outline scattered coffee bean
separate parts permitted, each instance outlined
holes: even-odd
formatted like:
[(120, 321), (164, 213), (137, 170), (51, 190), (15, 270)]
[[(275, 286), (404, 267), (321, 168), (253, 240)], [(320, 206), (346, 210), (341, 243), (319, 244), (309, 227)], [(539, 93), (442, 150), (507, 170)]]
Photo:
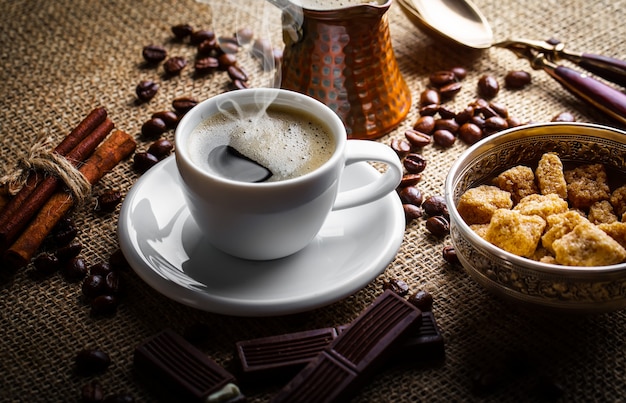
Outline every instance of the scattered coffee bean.
[(473, 123), (468, 123), (463, 124), (458, 131), (458, 137), (464, 142), (468, 144), (473, 144), (482, 139), (483, 133), (480, 127), (479, 127)]
[(503, 130), (508, 128), (508, 124), (506, 120), (499, 116), (494, 116), (485, 120), (485, 125), (484, 130), (487, 135), (495, 133)]
[(160, 161), (153, 155), (149, 153), (145, 152), (137, 152), (134, 156), (133, 166), (138, 172), (143, 173)]
[(211, 73), (218, 69), (220, 64), (217, 58), (210, 56), (197, 59), (194, 64), (194, 70), (199, 74), (206, 74)]
[(455, 119), (459, 125), (463, 125), (465, 123), (469, 122), (474, 115), (475, 113), (475, 109), (472, 105), (468, 106), (460, 112), (456, 114)]
[(399, 158), (404, 158), (411, 151), (412, 147), (408, 140), (402, 139), (397, 139), (395, 138), (391, 140), (391, 145), (390, 143), (391, 148), (395, 151)]
[(33, 262), (34, 266), (38, 273), (45, 275), (51, 274), (55, 272), (59, 269), (61, 265), (58, 257), (53, 254), (49, 253), (42, 253), (35, 257)]
[(234, 55), (239, 52), (239, 47), (234, 38), (220, 38), (218, 41), (218, 47), (219, 51), (225, 54), (229, 54)]
[(171, 27), (171, 30), (174, 35), (177, 39), (182, 40), (188, 37), (192, 34), (194, 30), (192, 26), (188, 24), (184, 23), (186, 24), (178, 24)]
[(177, 97), (172, 102), (172, 107), (180, 114), (184, 114), (190, 110), (198, 104), (198, 102), (196, 99), (189, 97)]
[(110, 366), (111, 362), (109, 355), (103, 351), (96, 349), (86, 349), (79, 351), (75, 357), (76, 372), (80, 375), (90, 375), (104, 371)]
[(433, 116), (438, 113), (439, 108), (439, 104), (428, 104), (430, 105), (421, 106), (419, 110), (420, 117), (421, 116)]
[(81, 290), (82, 290), (83, 295), (89, 299), (92, 299), (98, 296), (103, 294), (105, 290), (105, 279), (103, 276), (96, 274), (87, 275), (83, 281)]
[(61, 267), (61, 272), (64, 278), (68, 281), (74, 282), (83, 279), (87, 273), (87, 268), (84, 259), (78, 257), (74, 257), (64, 263)]
[(235, 36), (239, 45), (245, 45), (251, 43), (253, 39), (254, 35), (252, 29), (251, 29), (247, 27), (243, 27), (243, 28), (238, 29), (235, 34)]
[(439, 116), (443, 119), (450, 119), (455, 120), (456, 116), (455, 112), (444, 105), (439, 105), (438, 112)]
[(157, 140), (150, 145), (147, 151), (148, 153), (154, 155), (159, 161), (170, 155), (174, 147), (172, 143), (168, 140), (163, 138)]
[(168, 130), (166, 123), (162, 119), (158, 118), (151, 118), (144, 123), (141, 128), (141, 134), (148, 138), (157, 138), (159, 137)]
[(406, 204), (413, 204), (417, 206), (421, 206), (423, 198), (422, 193), (417, 187), (413, 186), (409, 186), (399, 189), (398, 194), (401, 201)]
[(104, 400), (104, 395), (103, 390), (101, 384), (96, 380), (91, 381), (91, 382), (84, 385), (81, 390), (81, 403), (100, 403)]
[(121, 271), (128, 270), (130, 266), (129, 265), (121, 249), (118, 249), (109, 256), (109, 260), (108, 264), (112, 270), (117, 270)]
[(101, 262), (91, 266), (89, 269), (89, 273), (92, 275), (99, 275), (103, 277), (106, 277), (109, 273), (113, 271), (113, 270), (110, 264), (105, 262)]
[(388, 280), (383, 280), (383, 290), (390, 290), (399, 295), (403, 297), (408, 294), (409, 290), (407, 283), (401, 280), (397, 279), (392, 279)]
[(425, 213), (429, 216), (442, 216), (448, 219), (449, 213), (445, 197), (438, 195), (433, 195), (426, 198), (422, 204)]
[(252, 48), (252, 55), (264, 61), (265, 66), (265, 62), (273, 59), (272, 49), (271, 41), (265, 38), (257, 38), (254, 42)]
[(428, 89), (423, 91), (420, 95), (419, 101), (419, 105), (423, 107), (429, 105), (439, 105), (441, 101), (440, 95), (439, 95), (438, 91), (432, 89)]
[(426, 229), (433, 235), (437, 237), (443, 237), (449, 233), (450, 227), (448, 221), (445, 217), (441, 216), (430, 216), (426, 221)]
[(53, 240), (57, 247), (61, 247), (68, 244), (76, 237), (78, 233), (78, 229), (71, 219), (60, 221), (55, 227), (52, 233)]
[(230, 66), (235, 66), (237, 63), (237, 58), (235, 54), (229, 53), (222, 53), (222, 54), (218, 56), (218, 67), (219, 69), (227, 71)]
[(439, 88), (439, 92), (441, 99), (448, 100), (453, 98), (459, 93), (462, 88), (462, 83), (458, 82), (453, 82)]
[(458, 66), (457, 66), (450, 69), (455, 75), (458, 80), (463, 80), (465, 79), (467, 75), (467, 71), (465, 68)]
[(413, 186), (415, 185), (422, 180), (422, 174), (420, 173), (413, 174), (409, 173), (410, 174), (404, 174), (402, 178), (399, 186), (400, 188), (409, 186)]
[(436, 130), (433, 134), (433, 139), (434, 143), (442, 147), (447, 148), (452, 147), (456, 141), (456, 137), (451, 131), (444, 129)]
[(189, 36), (190, 36), (189, 40), (191, 45), (198, 45), (203, 42), (207, 40), (212, 40), (216, 39), (216, 36), (214, 31), (202, 29), (200, 29), (192, 32)]
[(114, 314), (116, 312), (118, 304), (118, 299), (113, 295), (98, 295), (91, 303), (91, 311), (92, 315), (97, 316), (105, 316)]
[(145, 61), (150, 64), (157, 64), (164, 60), (167, 56), (167, 50), (161, 46), (155, 45), (148, 45), (143, 47), (142, 51), (142, 55)]
[(435, 125), (435, 118), (431, 115), (427, 115), (423, 116), (420, 116), (417, 120), (413, 126), (414, 130), (430, 135), (434, 131)]
[(572, 114), (568, 112), (563, 112), (558, 114), (551, 119), (552, 122), (575, 122), (576, 120), (573, 114)]
[(479, 79), (478, 84), (478, 91), (479, 95), (489, 99), (494, 98), (498, 94), (499, 90), (499, 84), (495, 77), (488, 75), (484, 75)]
[(528, 72), (524, 71), (509, 71), (505, 77), (505, 86), (510, 89), (520, 89), (530, 84), (531, 80), (531, 76)]
[(410, 153), (404, 158), (403, 164), (406, 170), (410, 173), (419, 173), (423, 172), (427, 165), (427, 161), (422, 155), (414, 153)]
[(248, 80), (248, 76), (247, 75), (242, 68), (236, 65), (232, 65), (227, 68), (227, 73), (231, 80), (247, 81)]
[(408, 299), (408, 303), (409, 302), (422, 311), (426, 312), (432, 310), (433, 298), (431, 294), (424, 290), (420, 290), (411, 295)]
[(162, 120), (165, 124), (168, 130), (169, 129), (175, 129), (179, 121), (179, 117), (175, 112), (171, 111), (160, 111), (152, 114), (151, 118), (157, 118)]
[(56, 257), (58, 258), (60, 262), (66, 262), (78, 256), (82, 250), (82, 243), (75, 241), (73, 241), (68, 244), (58, 248), (55, 252)]
[(454, 134), (458, 131), (459, 125), (453, 118), (443, 118), (439, 119), (435, 119), (435, 131), (440, 130), (446, 130)]
[(117, 206), (122, 200), (122, 196), (121, 192), (113, 190), (109, 190), (104, 192), (98, 196), (97, 201), (96, 211), (108, 213), (113, 212)]
[(509, 117), (506, 119), (509, 128), (521, 126), (523, 124), (521, 120), (517, 118), (513, 117)]
[(443, 247), (442, 252), (443, 259), (448, 263), (452, 265), (459, 265), (460, 263), (459, 259), (454, 246), (450, 245), (447, 245)]
[(432, 142), (432, 137), (427, 134), (414, 129), (409, 129), (404, 132), (406, 138), (412, 147), (422, 148), (428, 145)]
[(438, 87), (442, 87), (451, 83), (456, 82), (456, 77), (454, 72), (447, 70), (442, 71), (438, 71), (430, 75), (429, 78), (431, 85)]
[(108, 273), (104, 279), (104, 289), (106, 293), (111, 295), (118, 294), (120, 290), (121, 283), (120, 281), (120, 277), (119, 273), (115, 271), (110, 271), (112, 272)]
[(187, 65), (187, 60), (183, 57), (178, 56), (174, 56), (166, 60), (163, 66), (166, 74), (172, 76), (179, 75), (182, 71)]
[(413, 204), (403, 204), (403, 208), (405, 216), (405, 220), (407, 224), (408, 223), (413, 220), (416, 219), (421, 218), (423, 215), (423, 209), (420, 207)]
[(229, 84), (229, 88), (232, 90), (236, 90), (249, 88), (249, 86), (246, 81), (234, 80), (232, 80)]
[(509, 117), (509, 115), (508, 108), (504, 104), (496, 102), (490, 102), (489, 105), (490, 108), (497, 113), (497, 115), (505, 119)]
[(218, 48), (217, 45), (217, 41), (214, 37), (213, 39), (207, 39), (203, 41), (199, 44), (197, 46), (197, 56), (215, 56), (215, 54)]

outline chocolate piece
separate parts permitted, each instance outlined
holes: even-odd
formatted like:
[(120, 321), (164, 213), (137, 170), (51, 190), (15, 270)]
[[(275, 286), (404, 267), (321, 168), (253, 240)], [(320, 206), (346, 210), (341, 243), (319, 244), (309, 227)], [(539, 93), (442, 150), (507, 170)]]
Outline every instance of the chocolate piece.
[(271, 401), (276, 402), (312, 401), (321, 402), (347, 401), (376, 368), (398, 344), (412, 327), (417, 326), (421, 318), (421, 311), (393, 292), (387, 289), (323, 351), (319, 354), (285, 386), (278, 393)]
[(151, 381), (151, 384), (159, 384), (163, 390), (167, 390), (177, 397), (177, 401), (204, 402), (237, 402), (245, 400), (235, 383), (235, 377), (206, 355), (189, 343), (181, 336), (169, 329), (166, 329), (147, 340), (136, 348), (134, 354), (134, 364), (137, 371)]

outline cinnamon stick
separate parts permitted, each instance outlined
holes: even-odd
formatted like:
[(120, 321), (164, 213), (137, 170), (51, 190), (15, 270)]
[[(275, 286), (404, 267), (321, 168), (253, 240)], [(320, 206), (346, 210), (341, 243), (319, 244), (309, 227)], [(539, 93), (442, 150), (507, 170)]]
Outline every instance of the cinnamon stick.
[[(4, 251), (13, 242), (28, 223), (42, 207), (50, 197), (54, 194), (61, 182), (56, 176), (47, 176), (43, 178), (39, 178), (38, 183), (26, 198), (21, 201), (19, 208), (11, 214), (5, 213), (4, 218), (0, 223), (0, 251)], [(73, 149), (66, 153), (65, 157), (75, 166), (85, 160), (111, 131), (115, 125), (109, 118), (105, 118), (95, 129), (78, 143), (74, 145)], [(31, 175), (31, 177), (40, 177), (43, 175)]]
[[(66, 156), (99, 126), (104, 122), (107, 117), (107, 112), (103, 107), (98, 107), (90, 112), (87, 117), (80, 122), (55, 148), (53, 151), (62, 156)], [(43, 175), (41, 175), (36, 172), (31, 172), (28, 177), (25, 184), (16, 195), (11, 198), (0, 212), (0, 228), (6, 228), (7, 221), (23, 208), (23, 204), (32, 194), (43, 179)], [(0, 250), (4, 250), (7, 246), (3, 247), (0, 239)]]
[[(64, 192), (57, 192), (49, 199), (22, 234), (4, 254), (5, 263), (12, 267), (18, 268), (26, 266), (37, 251), (45, 238), (59, 221), (69, 210), (73, 205), (72, 196)], [(98, 181), (121, 161), (133, 153), (136, 147), (136, 143), (130, 135), (120, 130), (115, 130), (98, 148), (79, 170), (92, 185)]]

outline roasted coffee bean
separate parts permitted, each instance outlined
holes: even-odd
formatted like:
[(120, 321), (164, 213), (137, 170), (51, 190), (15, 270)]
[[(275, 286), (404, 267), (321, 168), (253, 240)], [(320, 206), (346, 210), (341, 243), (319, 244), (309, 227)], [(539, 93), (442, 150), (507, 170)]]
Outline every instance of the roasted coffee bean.
[(193, 31), (190, 35), (190, 44), (194, 45), (198, 45), (203, 42), (207, 40), (215, 40), (216, 38), (215, 32), (210, 30), (202, 29), (201, 29)]
[(403, 164), (406, 170), (410, 173), (419, 173), (423, 172), (427, 164), (427, 160), (422, 155), (414, 153), (410, 153), (404, 158)]
[(182, 71), (187, 65), (187, 60), (183, 57), (179, 56), (175, 56), (166, 60), (163, 66), (165, 73), (171, 76), (179, 75)]
[(96, 380), (91, 381), (91, 382), (84, 385), (81, 390), (81, 403), (101, 403), (104, 398), (104, 393), (101, 384)]
[(82, 291), (83, 295), (89, 299), (92, 299), (98, 296), (103, 294), (105, 291), (105, 279), (103, 276), (96, 274), (91, 274), (86, 276), (82, 284)]
[(101, 262), (91, 266), (89, 269), (89, 273), (92, 275), (99, 275), (103, 277), (106, 277), (109, 273), (113, 271), (113, 269), (109, 263), (105, 262)]
[(108, 368), (111, 363), (109, 355), (103, 351), (96, 349), (86, 349), (79, 351), (75, 357), (76, 372), (80, 375), (91, 375), (102, 372)]
[(103, 403), (134, 403), (135, 401), (134, 397), (131, 395), (127, 393), (116, 393), (118, 394), (113, 394), (106, 397), (103, 401)]
[(122, 196), (121, 192), (113, 190), (108, 190), (99, 195), (97, 199), (97, 203), (96, 210), (102, 212), (113, 212), (117, 206), (122, 200)]
[(431, 294), (424, 290), (420, 290), (411, 295), (408, 299), (408, 303), (409, 302), (423, 312), (427, 312), (432, 310), (433, 298)]
[(192, 26), (188, 24), (178, 24), (171, 27), (171, 30), (175, 37), (180, 40), (184, 39), (192, 34), (194, 30)]
[(144, 59), (147, 63), (153, 64), (157, 64), (164, 60), (167, 56), (167, 50), (161, 46), (157, 45), (148, 45), (143, 47), (142, 51), (142, 55)]
[(74, 226), (70, 226), (60, 230), (55, 231), (53, 235), (53, 240), (57, 247), (61, 247), (68, 244), (77, 236), (78, 232), (78, 228)]
[(405, 220), (407, 224), (411, 221), (415, 219), (421, 218), (423, 215), (423, 210), (421, 207), (411, 204), (403, 204), (403, 208), (405, 216)]
[(441, 87), (451, 83), (456, 82), (456, 77), (453, 71), (446, 70), (441, 70), (443, 71), (438, 71), (430, 75), (429, 78), (431, 85), (437, 87)]
[(485, 120), (485, 125), (484, 130), (485, 134), (492, 134), (503, 130), (508, 128), (508, 122), (503, 118), (498, 116), (494, 116)]
[(199, 58), (205, 56), (215, 56), (217, 51), (217, 41), (214, 37), (213, 39), (207, 39), (203, 41), (197, 45), (197, 57)]
[(453, 98), (461, 91), (462, 87), (462, 83), (458, 82), (453, 82), (439, 88), (439, 92), (441, 99), (448, 100)]
[(517, 118), (513, 117), (508, 117), (506, 120), (509, 128), (521, 126), (523, 124), (521, 120)]
[(501, 117), (506, 119), (509, 115), (508, 108), (504, 104), (496, 102), (490, 102), (489, 105), (490, 108), (497, 113), (497, 115)]
[(256, 57), (262, 60), (269, 60), (273, 58), (272, 52), (273, 48), (272, 49), (271, 41), (265, 38), (257, 38), (254, 42), (252, 48), (252, 54)]
[(74, 241), (68, 244), (58, 248), (55, 252), (56, 257), (62, 262), (66, 262), (78, 256), (82, 250), (82, 243)]
[(433, 235), (437, 237), (443, 237), (448, 234), (450, 229), (448, 220), (442, 216), (431, 216), (426, 221), (426, 229)]
[(253, 30), (247, 27), (242, 27), (236, 31), (235, 36), (239, 45), (245, 45), (251, 43), (254, 36)]
[(151, 118), (157, 118), (162, 120), (165, 124), (168, 129), (173, 129), (177, 127), (179, 120), (179, 116), (175, 112), (171, 111), (160, 111), (152, 114)]
[(112, 295), (117, 294), (120, 290), (120, 276), (118, 272), (113, 271), (108, 273), (104, 279), (106, 293)]
[(429, 114), (424, 116), (420, 116), (417, 120), (413, 126), (413, 129), (426, 134), (431, 135), (434, 130), (435, 124), (435, 118)]
[(422, 178), (422, 174), (420, 173), (414, 174), (409, 174), (411, 173), (403, 175), (399, 187), (402, 187), (413, 186), (420, 182)]
[(115, 313), (117, 309), (118, 304), (118, 300), (116, 296), (112, 295), (98, 295), (91, 303), (91, 313), (95, 316), (102, 316), (111, 315)]
[(411, 146), (420, 148), (424, 147), (428, 145), (432, 142), (432, 137), (426, 134), (414, 129), (409, 129), (404, 132), (406, 138), (411, 145)]
[(227, 71), (230, 66), (233, 66), (237, 64), (237, 58), (235, 54), (229, 53), (224, 53), (218, 56), (218, 68), (222, 70), (226, 70)]
[(403, 158), (410, 152), (412, 148), (411, 144), (408, 140), (404, 139), (397, 139), (395, 138), (391, 140), (391, 142), (390, 147), (395, 151), (399, 158)]
[(152, 99), (157, 93), (159, 89), (159, 84), (153, 81), (149, 80), (142, 80), (136, 87), (136, 94), (139, 100), (146, 102)]
[(498, 93), (500, 88), (499, 89), (499, 84), (496, 78), (492, 76), (488, 75), (484, 75), (479, 79), (478, 84), (478, 92), (480, 96), (490, 99), (495, 97)]
[(437, 114), (439, 109), (439, 104), (431, 104), (429, 105), (421, 106), (419, 110), (420, 117), (421, 116), (433, 116)]
[(172, 107), (180, 114), (184, 114), (190, 110), (198, 104), (198, 102), (196, 99), (189, 97), (179, 97), (174, 99), (172, 103)]
[(87, 273), (87, 268), (85, 262), (82, 258), (78, 257), (74, 257), (62, 264), (61, 268), (61, 272), (63, 276), (66, 280), (71, 282), (78, 281), (84, 278)]
[(246, 81), (234, 80), (232, 80), (229, 84), (229, 88), (233, 90), (236, 90), (249, 88), (249, 86)]
[(438, 112), (441, 119), (455, 119), (456, 115), (456, 114), (453, 110), (448, 107), (444, 105), (439, 105)]
[(234, 80), (244, 81), (244, 82), (248, 80), (248, 77), (244, 70), (240, 67), (236, 65), (232, 65), (227, 68), (227, 73), (231, 80), (236, 81)]
[(425, 89), (420, 95), (419, 102), (420, 106), (435, 105), (439, 105), (441, 101), (440, 95), (439, 95), (438, 91), (431, 89)]
[(531, 76), (528, 72), (524, 71), (511, 71), (506, 74), (505, 79), (505, 84), (506, 88), (513, 89), (520, 89), (530, 84), (531, 80)]
[(157, 138), (159, 137), (168, 130), (166, 123), (162, 119), (158, 118), (151, 118), (142, 124), (141, 131), (142, 135), (148, 138)]
[(465, 68), (458, 66), (457, 66), (450, 69), (455, 75), (455, 77), (459, 80), (463, 80), (465, 79), (467, 75), (467, 71)]
[(470, 119), (474, 116), (475, 110), (473, 106), (468, 106), (460, 112), (456, 114), (455, 118), (454, 118), (459, 125), (461, 125), (470, 121)]
[(147, 151), (149, 153), (156, 157), (159, 161), (170, 155), (174, 147), (172, 143), (168, 140), (163, 138), (157, 140), (150, 145)]
[(428, 197), (423, 201), (422, 206), (425, 213), (429, 216), (443, 216), (448, 219), (449, 215), (449, 212), (445, 198), (445, 197), (438, 195), (433, 195)]
[(403, 297), (407, 295), (409, 291), (409, 287), (406, 282), (398, 279), (392, 279), (388, 280), (383, 280), (383, 290), (390, 290), (399, 295)]
[(482, 129), (473, 123), (467, 123), (463, 124), (459, 129), (457, 134), (460, 139), (467, 144), (473, 144), (482, 139), (483, 134)]
[(433, 134), (433, 139), (434, 143), (442, 147), (447, 148), (452, 147), (456, 140), (456, 136), (451, 131), (444, 129), (436, 130)]
[(210, 56), (206, 56), (208, 57), (203, 57), (196, 60), (194, 64), (194, 69), (197, 73), (202, 74), (207, 74), (213, 72), (219, 68), (219, 62), (217, 58)]
[(61, 264), (57, 256), (53, 254), (49, 253), (41, 253), (34, 259), (33, 263), (35, 268), (40, 274), (47, 275), (51, 274), (55, 272), (60, 268)]
[(108, 264), (112, 270), (128, 270), (130, 266), (129, 265), (121, 249), (118, 249), (109, 256), (109, 260)]
[(447, 130), (453, 134), (457, 132), (459, 128), (459, 124), (453, 119), (436, 119), (435, 122), (435, 131), (440, 130)]
[(484, 129), (485, 125), (485, 120), (483, 117), (476, 115), (470, 119), (470, 122), (474, 124), (480, 128), (482, 130)]
[(221, 53), (234, 55), (234, 54), (238, 53), (239, 49), (239, 47), (236, 41), (236, 39), (232, 38), (219, 38), (218, 41), (218, 49)]
[(576, 120), (573, 114), (572, 114), (568, 112), (563, 112), (558, 114), (551, 119), (552, 122), (575, 122)]
[(419, 207), (422, 203), (423, 198), (422, 193), (419, 189), (414, 186), (409, 186), (407, 187), (401, 188), (398, 190), (398, 194), (401, 201), (405, 204), (413, 204)]
[(133, 166), (138, 172), (143, 173), (159, 162), (159, 160), (153, 155), (149, 153), (145, 152), (137, 152), (134, 156)]
[(442, 252), (442, 256), (445, 261), (450, 264), (455, 265), (459, 265), (460, 263), (455, 247), (451, 245), (447, 245), (443, 247)]

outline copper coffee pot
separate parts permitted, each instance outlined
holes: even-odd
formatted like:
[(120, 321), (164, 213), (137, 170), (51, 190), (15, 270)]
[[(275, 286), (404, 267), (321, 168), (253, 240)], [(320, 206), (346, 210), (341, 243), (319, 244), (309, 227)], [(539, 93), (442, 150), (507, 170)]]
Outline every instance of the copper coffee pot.
[(333, 9), (305, 9), (289, 0), (268, 0), (282, 9), (284, 50), (281, 68), (281, 87), (306, 94), (321, 101), (338, 114), (346, 127), (349, 138), (364, 139), (375, 139), (391, 131), (406, 117), (411, 105), (411, 94), (399, 70), (391, 42), (387, 13), (392, 1), (387, 0), (383, 3), (371, 2)]

